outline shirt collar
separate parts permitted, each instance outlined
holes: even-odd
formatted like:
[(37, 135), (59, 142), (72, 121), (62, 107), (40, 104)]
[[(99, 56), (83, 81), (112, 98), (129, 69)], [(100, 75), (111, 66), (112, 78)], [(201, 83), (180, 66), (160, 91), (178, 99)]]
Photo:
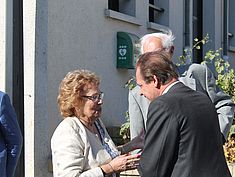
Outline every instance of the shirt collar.
[(174, 82), (167, 87), (166, 88), (163, 92), (162, 95), (168, 92), (170, 88), (174, 86), (176, 84), (180, 82), (181, 81), (178, 81)]

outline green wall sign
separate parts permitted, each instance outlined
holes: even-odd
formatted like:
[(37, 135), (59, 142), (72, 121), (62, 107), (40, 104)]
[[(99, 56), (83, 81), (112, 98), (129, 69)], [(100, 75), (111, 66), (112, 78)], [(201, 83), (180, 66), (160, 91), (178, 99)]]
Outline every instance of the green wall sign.
[(117, 68), (123, 68), (130, 69), (134, 69), (136, 61), (136, 59), (139, 54), (139, 37), (133, 34), (128, 33), (124, 32), (117, 32)]

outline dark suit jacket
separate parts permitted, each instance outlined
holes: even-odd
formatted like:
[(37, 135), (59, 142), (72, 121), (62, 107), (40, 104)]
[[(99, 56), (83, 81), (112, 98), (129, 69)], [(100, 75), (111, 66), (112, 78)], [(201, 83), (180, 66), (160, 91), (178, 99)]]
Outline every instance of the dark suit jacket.
[[(187, 86), (195, 90), (199, 91), (208, 95), (213, 103), (216, 109), (220, 126), (220, 130), (224, 137), (226, 139), (234, 118), (234, 113), (235, 105), (231, 99), (231, 97), (223, 92), (216, 85), (215, 77), (206, 64), (194, 64), (188, 65), (182, 65), (177, 68), (179, 72), (180, 76), (179, 80)], [(145, 97), (140, 95), (140, 87), (137, 85), (134, 89), (130, 90), (129, 95), (129, 105), (130, 129), (131, 137), (132, 139), (138, 135), (139, 135), (143, 128), (146, 129), (147, 115), (149, 105), (149, 101)]]
[(150, 104), (148, 113), (147, 124), (147, 129), (144, 149), (141, 156), (140, 165), (140, 175), (143, 177), (231, 177), (229, 170), (227, 166), (223, 151), (221, 136), (216, 110), (210, 99), (206, 95), (188, 88), (179, 82), (169, 89), (167, 93), (157, 98)]
[(3, 177), (13, 177), (19, 156), (21, 151), (23, 138), (22, 137), (21, 131), (17, 121), (17, 118), (14, 109), (11, 104), (8, 95), (0, 91), (0, 176)]

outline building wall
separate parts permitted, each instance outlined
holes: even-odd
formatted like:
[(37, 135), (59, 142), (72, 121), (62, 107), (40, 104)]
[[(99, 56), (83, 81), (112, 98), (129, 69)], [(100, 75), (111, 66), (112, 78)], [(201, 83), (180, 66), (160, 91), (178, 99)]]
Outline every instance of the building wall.
[[(128, 90), (124, 86), (127, 80), (134, 75), (134, 70), (120, 69), (116, 69), (116, 35), (118, 31), (122, 31), (132, 33), (141, 36), (150, 32), (156, 32), (158, 27), (151, 27), (151, 29), (147, 29), (148, 8), (147, 1), (136, 1), (136, 18), (123, 15), (120, 20), (120, 14), (116, 16), (119, 19), (106, 17), (105, 11), (108, 7), (108, 1), (104, 0), (98, 2), (90, 0), (82, 1), (73, 0), (65, 1), (61, 0), (55, 1), (48, 1), (24, 0), (24, 56), (25, 78), (25, 151), (26, 157), (25, 172), (26, 176), (38, 176), (36, 177), (53, 176), (47, 171), (48, 160), (50, 153), (50, 139), (55, 128), (61, 120), (57, 107), (57, 102), (58, 88), (60, 82), (67, 72), (76, 69), (88, 69), (98, 74), (101, 78), (101, 89), (105, 94), (102, 118), (106, 126), (120, 126), (125, 120), (125, 112), (128, 108), (127, 106)], [(182, 14), (177, 15), (179, 11), (175, 10), (175, 8), (181, 9), (182, 1), (179, 2), (169, 1), (175, 4), (170, 6), (169, 16), (174, 17), (174, 21), (169, 19), (169, 25), (177, 37), (176, 38), (176, 55), (179, 55), (182, 50), (182, 21), (181, 23)]]
[[(24, 47), (25, 103), (25, 177), (33, 177), (31, 176), (39, 177), (52, 176), (52, 173), (48, 172), (47, 165), (50, 158), (50, 139), (54, 130), (61, 120), (57, 107), (57, 97), (59, 84), (67, 72), (79, 68), (88, 69), (97, 73), (101, 78), (101, 89), (105, 94), (102, 118), (106, 126), (120, 126), (125, 120), (125, 112), (128, 108), (127, 103), (128, 90), (124, 86), (127, 80), (134, 75), (134, 70), (120, 69), (116, 69), (116, 35), (118, 31), (122, 31), (132, 33), (141, 36), (147, 33), (158, 31), (159, 25), (148, 23), (148, 0), (136, 1), (136, 18), (107, 11), (108, 5), (108, 0), (99, 1), (89, 0), (84, 1), (72, 0), (43, 1), (31, 0), (24, 0)], [(183, 38), (184, 32), (183, 15), (183, 4), (184, 0), (169, 0), (168, 19), (167, 24), (176, 36), (174, 60), (183, 53)], [(212, 23), (213, 27), (208, 26), (208, 29), (214, 28), (213, 33), (216, 47), (221, 45), (221, 32), (218, 28), (221, 24), (217, 21)], [(4, 11), (0, 11), (0, 31), (4, 33), (3, 25)], [(218, 19), (221, 13), (217, 13), (217, 10), (212, 10), (209, 15), (213, 17), (213, 20)], [(1, 32), (0, 36), (0, 48), (4, 48), (4, 39)], [(219, 0), (212, 4), (214, 8), (220, 8)], [(9, 67), (0, 66), (0, 73), (5, 69), (10, 71)], [(0, 52), (0, 61), (5, 58), (4, 53)], [(0, 81), (5, 80), (0, 74)], [(218, 18), (214, 18), (213, 15), (218, 15)]]
[[(132, 33), (141, 36), (149, 31), (147, 29), (147, 10), (146, 12), (147, 6), (144, 2), (136, 2), (138, 7), (143, 7), (138, 9), (137, 20), (139, 21), (140, 25), (133, 24), (104, 16), (104, 9), (108, 7), (107, 2), (109, 1), (102, 1), (91, 7), (90, 4), (95, 2), (91, 1), (85, 1), (81, 2), (71, 0), (69, 3), (64, 1), (49, 1), (48, 6), (48, 25), (47, 62), (48, 86), (48, 107), (50, 108), (49, 117), (52, 117), (51, 122), (52, 125), (56, 126), (60, 118), (57, 110), (56, 101), (58, 86), (61, 80), (68, 71), (79, 68), (83, 68), (91, 70), (97, 73), (101, 78), (101, 89), (104, 91), (105, 95), (102, 118), (107, 126), (118, 126), (125, 121), (124, 114), (127, 109), (127, 90), (124, 86), (126, 81), (133, 75), (133, 70), (121, 69), (116, 69), (116, 35), (117, 31), (123, 31)], [(176, 34), (177, 35), (176, 42), (182, 44), (180, 30), (178, 22), (176, 29), (178, 30)], [(171, 24), (172, 28), (177, 24)], [(157, 31), (152, 29), (151, 32)], [(170, 15), (175, 16), (175, 14)]]
[[(25, 149), (25, 177), (33, 177), (38, 175), (35, 172), (39, 165), (40, 165), (39, 169), (43, 172), (38, 176), (47, 176), (45, 166), (46, 168), (46, 164), (45, 155), (49, 153), (44, 153), (46, 149), (44, 143), (41, 142), (40, 139), (37, 139), (37, 136), (45, 137), (47, 137), (46, 133), (47, 129), (46, 127), (42, 128), (40, 133), (38, 135), (34, 133), (41, 128), (40, 124), (44, 122), (45, 127), (47, 125), (45, 118), (47, 117), (41, 118), (40, 115), (44, 115), (46, 112), (39, 108), (36, 108), (36, 103), (40, 101), (36, 95), (36, 91), (39, 90), (40, 92), (40, 87), (48, 83), (42, 81), (41, 86), (35, 84), (38, 79), (44, 79), (36, 77), (36, 68), (35, 64), (36, 56), (35, 44), (36, 44), (35, 38), (36, 8), (36, 0), (32, 0), (30, 1), (25, 1), (23, 4), (23, 17), (24, 25), (23, 23), (24, 39), (24, 95), (25, 131), (24, 141)], [(36, 110), (41, 112), (41, 114), (35, 115)], [(42, 95), (40, 99), (44, 99), (47, 95)], [(39, 154), (42, 158), (37, 158)], [(39, 164), (44, 163), (44, 165)], [(38, 121), (41, 121), (39, 124)], [(41, 168), (44, 168), (42, 171)]]
[(0, 90), (5, 91), (5, 23), (6, 7), (6, 1), (0, 1), (0, 7), (2, 7), (0, 13)]
[(13, 13), (13, 9), (12, 4), (13, 6), (13, 0), (9, 0), (9, 1), (4, 0), (0, 2), (1, 11), (0, 12), (0, 90), (4, 91), (8, 94), (11, 99), (12, 97), (12, 49), (12, 35), (13, 19), (12, 21)]
[(229, 52), (229, 56), (228, 54), (229, 57), (229, 61), (231, 65), (232, 68), (235, 68), (235, 51), (233, 51)]
[(229, 14), (228, 17), (228, 21), (229, 21), (228, 25), (228, 29), (229, 33), (233, 36), (227, 37), (229, 38), (228, 43), (229, 51), (228, 56), (229, 54), (229, 60), (231, 64), (232, 67), (235, 68), (235, 25), (234, 21), (235, 17), (235, 12), (233, 8), (235, 5), (235, 1), (229, 0), (228, 3), (229, 1), (228, 14)]

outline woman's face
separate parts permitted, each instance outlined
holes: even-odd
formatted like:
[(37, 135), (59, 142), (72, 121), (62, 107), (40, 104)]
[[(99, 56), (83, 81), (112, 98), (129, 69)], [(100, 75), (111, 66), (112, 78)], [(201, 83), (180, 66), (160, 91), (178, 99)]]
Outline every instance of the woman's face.
[[(88, 122), (93, 121), (100, 117), (102, 109), (101, 106), (103, 103), (102, 98), (100, 98), (101, 93), (99, 89), (99, 86), (93, 85), (92, 84), (89, 88), (89, 90), (83, 97), (85, 100), (83, 112), (84, 118), (86, 118)], [(95, 98), (97, 99), (94, 99)]]

